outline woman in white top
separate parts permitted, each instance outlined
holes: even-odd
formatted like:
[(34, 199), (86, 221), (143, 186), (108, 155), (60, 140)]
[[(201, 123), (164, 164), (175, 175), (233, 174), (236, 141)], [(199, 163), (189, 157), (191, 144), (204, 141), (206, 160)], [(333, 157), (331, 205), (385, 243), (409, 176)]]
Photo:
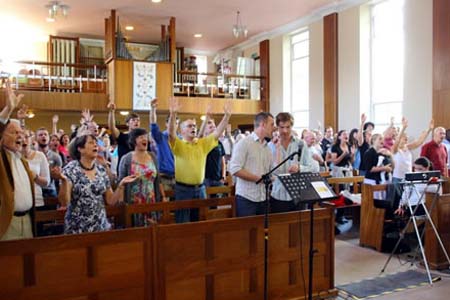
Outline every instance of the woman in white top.
[(403, 117), (402, 122), (402, 127), (400, 133), (397, 138), (394, 144), (392, 149), (395, 166), (393, 173), (393, 183), (397, 183), (401, 182), (404, 178), (406, 173), (412, 172), (412, 164), (413, 162), (412, 151), (417, 148), (421, 146), (424, 142), (429, 133), (433, 130), (434, 126), (434, 120), (430, 120), (428, 129), (422, 132), (420, 136), (415, 140), (410, 143), (408, 142), (408, 138), (405, 132), (408, 125), (407, 119)]
[(42, 187), (45, 187), (49, 184), (50, 180), (49, 164), (47, 159), (45, 155), (41, 152), (32, 149), (32, 139), (33, 137), (30, 130), (25, 130), (25, 139), (22, 145), (22, 153), (23, 157), (27, 160), (30, 168), (33, 173), (34, 186), (35, 198), (35, 204), (36, 208), (43, 207), (44, 205), (44, 201), (42, 193)]

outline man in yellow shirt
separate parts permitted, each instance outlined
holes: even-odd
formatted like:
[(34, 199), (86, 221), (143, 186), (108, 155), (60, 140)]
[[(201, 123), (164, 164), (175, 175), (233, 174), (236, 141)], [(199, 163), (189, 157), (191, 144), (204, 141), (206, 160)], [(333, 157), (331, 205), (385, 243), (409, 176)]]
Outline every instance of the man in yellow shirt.
[[(180, 124), (180, 132), (182, 139), (179, 138), (176, 133), (176, 126), (175, 122), (180, 106), (176, 98), (169, 98), (169, 108), (170, 112), (169, 119), (169, 143), (175, 159), (175, 200), (198, 199), (206, 199), (206, 189), (203, 183), (206, 164), (206, 158), (208, 154), (213, 148), (217, 146), (219, 138), (227, 126), (231, 115), (231, 103), (227, 101), (224, 107), (224, 115), (222, 120), (213, 133), (203, 138), (197, 138), (197, 129), (195, 119), (187, 119)], [(198, 221), (198, 209), (193, 210), (178, 210), (176, 213), (176, 222), (180, 223), (192, 221)]]

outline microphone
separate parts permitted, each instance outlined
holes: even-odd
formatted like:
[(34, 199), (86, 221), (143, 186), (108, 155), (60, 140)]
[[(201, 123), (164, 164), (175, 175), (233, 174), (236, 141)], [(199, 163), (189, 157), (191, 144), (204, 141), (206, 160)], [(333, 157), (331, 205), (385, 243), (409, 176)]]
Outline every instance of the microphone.
[(303, 143), (299, 143), (298, 151), (297, 154), (298, 162), (300, 163), (303, 146)]

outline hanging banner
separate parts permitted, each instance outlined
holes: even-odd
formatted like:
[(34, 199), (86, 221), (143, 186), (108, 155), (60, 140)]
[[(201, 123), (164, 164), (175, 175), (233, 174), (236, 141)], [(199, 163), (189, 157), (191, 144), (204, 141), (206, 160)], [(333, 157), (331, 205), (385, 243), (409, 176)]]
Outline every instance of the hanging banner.
[(133, 62), (133, 110), (150, 110), (150, 103), (152, 99), (156, 98), (156, 63), (140, 62)]

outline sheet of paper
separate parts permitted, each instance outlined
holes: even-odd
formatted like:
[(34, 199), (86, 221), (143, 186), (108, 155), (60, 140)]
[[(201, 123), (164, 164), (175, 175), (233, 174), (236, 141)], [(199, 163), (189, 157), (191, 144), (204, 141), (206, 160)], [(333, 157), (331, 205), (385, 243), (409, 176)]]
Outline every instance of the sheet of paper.
[(329, 198), (334, 196), (333, 194), (327, 186), (323, 181), (314, 181), (316, 182), (311, 182), (311, 186), (312, 185), (319, 196), (321, 198)]

